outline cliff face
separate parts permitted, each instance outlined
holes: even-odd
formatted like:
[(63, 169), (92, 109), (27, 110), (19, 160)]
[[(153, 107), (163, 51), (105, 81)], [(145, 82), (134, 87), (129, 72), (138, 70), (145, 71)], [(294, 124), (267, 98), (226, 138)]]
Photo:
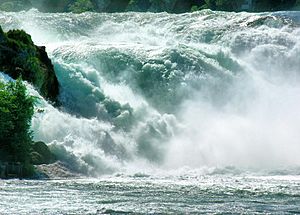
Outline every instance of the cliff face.
[(0, 26), (0, 70), (6, 73), (15, 79), (21, 76), (24, 80), (28, 81), (34, 85), (41, 94), (43, 96), (51, 101), (55, 102), (59, 91), (59, 86), (57, 78), (55, 74), (53, 66), (45, 50), (45, 47), (41, 47), (34, 45), (31, 39), (30, 35), (21, 30), (12, 30), (6, 33), (4, 33)]

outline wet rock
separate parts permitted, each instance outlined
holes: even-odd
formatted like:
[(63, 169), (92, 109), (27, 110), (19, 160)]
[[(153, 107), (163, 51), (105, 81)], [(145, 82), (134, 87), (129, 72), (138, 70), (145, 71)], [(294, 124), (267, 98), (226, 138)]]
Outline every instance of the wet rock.
[(58, 161), (52, 164), (47, 164), (37, 165), (35, 166), (37, 174), (36, 175), (37, 178), (44, 179), (66, 178), (77, 178), (82, 176), (78, 173), (71, 170), (67, 164), (60, 161)]

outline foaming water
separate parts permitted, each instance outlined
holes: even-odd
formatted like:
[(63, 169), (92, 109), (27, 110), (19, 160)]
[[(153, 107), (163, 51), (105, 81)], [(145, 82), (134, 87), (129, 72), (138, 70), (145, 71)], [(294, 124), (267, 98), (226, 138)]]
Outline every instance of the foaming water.
[(231, 104), (227, 104), (222, 108), (216, 107), (201, 101), (190, 101), (184, 104), (182, 112), (182, 122), (184, 126), (182, 133), (172, 138), (167, 160), (167, 165), (178, 167), (185, 165), (197, 167), (202, 165), (215, 166), (235, 166), (258, 169), (265, 168), (286, 168), (290, 166), (298, 165), (300, 161), (298, 156), (299, 144), (299, 134), (297, 131), (299, 127), (299, 99), (300, 87), (266, 85), (269, 83), (264, 83), (265, 89), (259, 90), (258, 94), (250, 94), (248, 104), (256, 104), (248, 106), (239, 100), (239, 106)]
[[(246, 177), (235, 176), (233, 177), (223, 176), (171, 177), (161, 178), (140, 176), (136, 175), (131, 177), (115, 176), (102, 177), (101, 179), (52, 180), (48, 181), (26, 180), (20, 181), (16, 180), (0, 181), (0, 195), (2, 200), (0, 210), (0, 214), (30, 214), (34, 213), (53, 214), (166, 214), (172, 213), (179, 214), (219, 213), (238, 214), (242, 213), (251, 214), (296, 214), (300, 212), (299, 203), (299, 177), (295, 176), (265, 177), (258, 176)], [(23, 204), (14, 204), (18, 202)]]
[(62, 105), (58, 110), (42, 99), (38, 107), (45, 111), (36, 114), (33, 120), (34, 139), (46, 141), (60, 159), (72, 164), (76, 170), (88, 174), (94, 175), (118, 172), (149, 172), (157, 175), (159, 171), (186, 171), (190, 174), (190, 169), (199, 169), (205, 174), (210, 174), (212, 168), (231, 172), (232, 168), (241, 171), (254, 171), (296, 168), (300, 165), (299, 151), (300, 103), (299, 71), (300, 67), (300, 39), (299, 22), (300, 12), (290, 12), (254, 14), (204, 11), (179, 15), (142, 13), (100, 14), (94, 13), (72, 14), (47, 14), (32, 10), (27, 12), (13, 13), (0, 12), (0, 24), (4, 29), (21, 28), (31, 34), (36, 44), (45, 45), (54, 65), (61, 86), (59, 99)]

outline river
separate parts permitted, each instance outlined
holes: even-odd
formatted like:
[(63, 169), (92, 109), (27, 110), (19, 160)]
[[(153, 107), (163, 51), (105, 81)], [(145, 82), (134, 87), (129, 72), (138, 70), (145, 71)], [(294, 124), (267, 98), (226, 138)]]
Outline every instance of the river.
[[(21, 180), (0, 181), (1, 214), (100, 214), (145, 213), (149, 214), (180, 213), (217, 213), (300, 214), (300, 111), (300, 12), (252, 13), (213, 12), (209, 10), (182, 14), (154, 13), (85, 13), (81, 14), (63, 13), (42, 13), (35, 10), (15, 13), (0, 12), (0, 24), (4, 30), (16, 28), (27, 30), (36, 44), (45, 46), (54, 66), (60, 84), (59, 109), (40, 97), (38, 105), (39, 110), (31, 121), (35, 139), (46, 142), (59, 159), (71, 166), (73, 171), (81, 173), (82, 177), (75, 179), (32, 181)], [(37, 92), (28, 84), (29, 91), (38, 97)]]

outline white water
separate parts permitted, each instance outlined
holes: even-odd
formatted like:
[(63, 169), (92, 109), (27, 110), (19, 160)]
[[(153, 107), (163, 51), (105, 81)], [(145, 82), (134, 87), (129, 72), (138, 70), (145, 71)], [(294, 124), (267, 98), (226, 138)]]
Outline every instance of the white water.
[(300, 61), (300, 40), (299, 21), (300, 13), (292, 12), (269, 14), (228, 13), (205, 11), (197, 13), (179, 15), (142, 13), (110, 14), (45, 14), (32, 10), (28, 12), (14, 13), (0, 13), (0, 24), (6, 30), (13, 28), (22, 28), (32, 35), (34, 42), (40, 45), (45, 45), (54, 64), (61, 87), (60, 99), (62, 107), (59, 111), (43, 100), (39, 106), (45, 112), (36, 114), (33, 120), (34, 139), (46, 141), (60, 158), (72, 164), (76, 170), (93, 175), (123, 171), (132, 172), (158, 172), (167, 168), (172, 175), (174, 170), (216, 169), (231, 166), (244, 171), (258, 171), (296, 168), (300, 166), (300, 111), (300, 87), (299, 83)]

